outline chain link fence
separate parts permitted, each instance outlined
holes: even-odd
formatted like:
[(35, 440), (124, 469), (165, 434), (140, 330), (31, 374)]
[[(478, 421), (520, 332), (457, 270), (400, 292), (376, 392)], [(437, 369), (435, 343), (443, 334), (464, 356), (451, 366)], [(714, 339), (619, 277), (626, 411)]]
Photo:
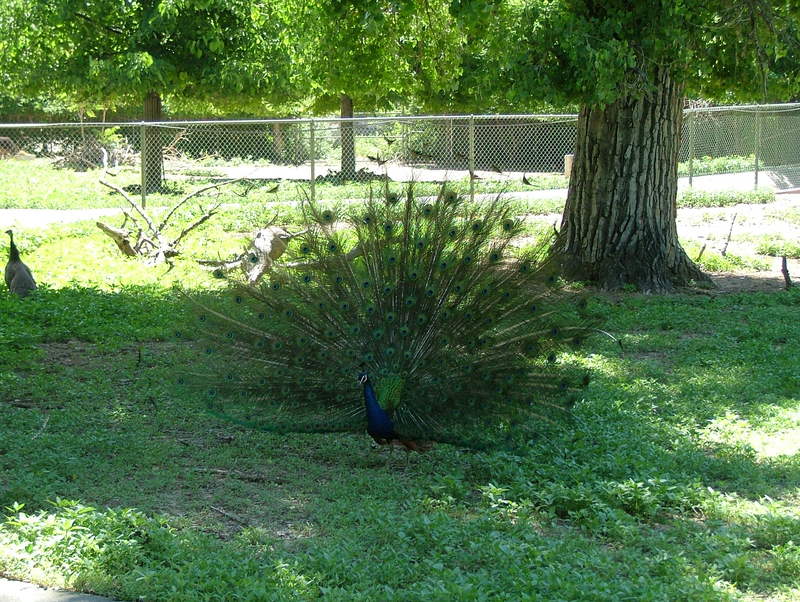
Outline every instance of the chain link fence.
[(680, 155), (679, 176), (687, 176), (690, 186), (697, 176), (752, 172), (751, 180), (754, 188), (765, 184), (780, 189), (785, 189), (800, 186), (800, 104), (784, 104), (780, 105), (765, 105), (693, 108), (685, 110)]
[[(182, 187), (240, 179), (269, 191), (296, 181), (310, 198), (326, 198), (335, 187), (356, 182), (375, 185), (385, 182), (460, 182), (469, 193), (567, 187), (565, 173), (575, 143), (577, 119), (575, 115), (476, 116), (362, 117), (351, 119), (297, 119), (142, 123), (26, 124), (0, 124), (0, 174), (10, 166), (33, 173), (36, 169), (67, 170), (109, 180), (146, 203), (148, 197)], [(686, 109), (678, 174), (692, 182), (705, 175), (740, 173), (752, 179), (753, 186), (770, 183), (779, 188), (800, 186), (800, 104), (694, 108)]]

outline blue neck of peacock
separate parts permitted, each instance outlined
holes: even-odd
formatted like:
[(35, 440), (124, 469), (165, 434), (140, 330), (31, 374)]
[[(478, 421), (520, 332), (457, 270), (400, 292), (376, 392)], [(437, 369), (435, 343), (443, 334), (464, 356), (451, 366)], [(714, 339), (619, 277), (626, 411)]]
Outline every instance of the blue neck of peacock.
[(373, 436), (381, 438), (392, 438), (396, 436), (394, 429), (394, 424), (388, 413), (379, 404), (374, 388), (369, 380), (363, 381), (363, 387), (368, 426), (368, 433)]

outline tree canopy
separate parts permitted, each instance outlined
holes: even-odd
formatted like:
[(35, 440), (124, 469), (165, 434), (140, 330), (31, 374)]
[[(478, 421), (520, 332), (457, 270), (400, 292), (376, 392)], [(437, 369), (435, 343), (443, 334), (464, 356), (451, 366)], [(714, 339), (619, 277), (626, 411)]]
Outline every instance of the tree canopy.
[(306, 93), (315, 111), (324, 112), (338, 108), (342, 94), (350, 97), (358, 110), (385, 110), (418, 103), (454, 89), (460, 67), (459, 50), (462, 43), (462, 36), (449, 12), (449, 3), (444, 0), (411, 1), (369, 0), (346, 2), (339, 0), (317, 0), (298, 3), (294, 25), (299, 41), (292, 68), (302, 71), (307, 83)]
[(2, 19), (15, 34), (3, 39), (3, 71), (11, 89), (21, 94), (34, 95), (44, 90), (65, 94), (75, 101), (104, 106), (139, 101), (150, 92), (231, 108), (280, 100), (292, 95), (293, 80), (288, 61), (282, 24), (288, 16), (270, 4), (262, 5), (245, 0), (96, 0), (92, 2), (69, 0), (30, 3), (22, 0), (10, 0), (2, 11)]
[(629, 0), (559, 0), (548, 2), (537, 0), (516, 4), (515, 14), (519, 35), (507, 48), (508, 75), (516, 97), (545, 96), (559, 103), (576, 101), (601, 105), (610, 103), (625, 95), (643, 93), (653, 88), (648, 76), (655, 67), (664, 68), (693, 96), (724, 100), (783, 100), (798, 91), (800, 80), (793, 70), (797, 63), (790, 50), (799, 46), (797, 25), (800, 14), (800, 4), (792, 0), (769, 2), (765, 0), (711, 0), (702, 3), (688, 0), (656, 0), (648, 2)]

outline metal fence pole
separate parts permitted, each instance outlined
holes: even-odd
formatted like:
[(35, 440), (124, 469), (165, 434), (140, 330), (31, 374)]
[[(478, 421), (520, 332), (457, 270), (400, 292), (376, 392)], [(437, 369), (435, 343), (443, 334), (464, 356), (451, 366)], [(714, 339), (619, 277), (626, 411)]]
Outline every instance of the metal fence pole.
[(140, 129), (140, 183), (141, 205), (143, 209), (146, 207), (146, 167), (147, 163), (146, 148), (147, 147), (146, 140), (146, 126), (143, 122)]
[(695, 124), (696, 120), (695, 116), (695, 112), (689, 112), (689, 157), (688, 166), (689, 172), (688, 179), (689, 187), (691, 188), (693, 184), (693, 164), (695, 149)]
[(760, 105), (758, 105), (756, 113), (755, 152), (754, 151), (755, 157), (754, 186), (754, 190), (758, 189), (759, 170), (759, 166), (761, 150), (762, 126), (761, 111)]
[(474, 203), (475, 159), (475, 120), (474, 115), (470, 115), (469, 119), (468, 138), (468, 166), (470, 177), (470, 201)]
[(451, 117), (448, 121), (448, 158), (449, 166), (452, 167), (454, 160), (454, 125), (453, 120)]
[(315, 203), (315, 180), (316, 176), (315, 171), (315, 156), (316, 152), (315, 145), (315, 123), (312, 117), (309, 123), (310, 135), (310, 153), (311, 157), (310, 174), (310, 191), (311, 201)]

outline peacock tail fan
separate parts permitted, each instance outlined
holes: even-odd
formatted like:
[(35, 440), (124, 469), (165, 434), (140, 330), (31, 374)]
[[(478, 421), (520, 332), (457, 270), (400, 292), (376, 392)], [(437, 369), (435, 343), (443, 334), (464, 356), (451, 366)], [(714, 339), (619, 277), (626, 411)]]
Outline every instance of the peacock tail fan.
[(417, 197), (410, 185), (405, 195), (385, 194), (358, 204), (327, 207), (311, 202), (303, 203), (306, 232), (291, 242), (286, 262), (276, 262), (267, 279), (255, 286), (234, 282), (225, 297), (213, 302), (189, 298), (197, 313), (195, 339), (201, 340), (198, 361), (181, 378), (202, 396), (214, 413), (248, 425), (279, 432), (365, 431), (366, 415), (357, 373), (367, 372), (382, 408), (390, 414), (398, 433), (410, 437), (439, 440), (464, 440), (465, 425), (479, 425), (471, 431), (489, 433), (495, 426), (521, 422), (519, 414), (563, 405), (563, 394), (580, 388), (583, 376), (557, 366), (558, 352), (585, 339), (595, 326), (584, 310), (586, 299), (564, 290), (546, 259), (551, 239), (522, 250), (514, 244), (524, 232), (524, 224), (502, 198), (470, 203), (443, 186), (436, 197)]

